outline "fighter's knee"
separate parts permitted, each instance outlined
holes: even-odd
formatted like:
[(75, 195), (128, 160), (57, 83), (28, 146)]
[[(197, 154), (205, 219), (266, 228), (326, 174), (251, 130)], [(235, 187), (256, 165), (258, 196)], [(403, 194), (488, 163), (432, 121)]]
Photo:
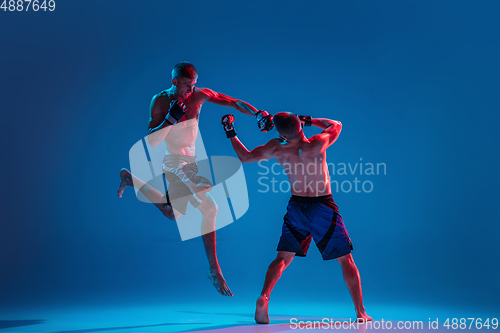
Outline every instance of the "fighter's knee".
[(286, 266), (290, 264), (293, 259), (295, 254), (290, 252), (282, 252), (280, 251), (277, 256), (276, 259), (277, 262)]
[(178, 211), (174, 209), (173, 211), (175, 220), (179, 219), (182, 214)]
[(337, 260), (342, 267), (355, 267), (354, 261), (351, 254), (350, 253), (341, 257), (337, 258)]
[(171, 220), (176, 220), (180, 217), (181, 213), (174, 209), (173, 209), (171, 205), (167, 204), (162, 204), (160, 207), (160, 209), (164, 216)]
[(202, 213), (204, 214), (215, 215), (216, 215), (218, 211), (218, 207), (216, 203), (214, 202), (209, 202), (204, 205)]
[(212, 198), (208, 196), (204, 196), (199, 206), (199, 209), (202, 214), (212, 215), (216, 215), (218, 211), (218, 207), (216, 203)]
[(285, 266), (286, 264), (286, 260), (284, 258), (280, 257), (278, 257), (277, 259), (276, 257), (275, 264), (276, 264), (280, 266)]

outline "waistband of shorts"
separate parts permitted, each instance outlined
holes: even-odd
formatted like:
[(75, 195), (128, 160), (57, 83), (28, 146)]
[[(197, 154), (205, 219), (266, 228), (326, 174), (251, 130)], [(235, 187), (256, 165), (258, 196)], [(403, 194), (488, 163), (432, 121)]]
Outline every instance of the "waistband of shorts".
[(328, 201), (333, 200), (333, 198), (331, 194), (327, 195), (326, 195), (314, 197), (307, 197), (292, 195), (292, 196), (289, 201), (290, 202), (312, 203), (319, 203)]
[(175, 154), (164, 155), (163, 162), (169, 161), (167, 162), (182, 162), (193, 163), (197, 161), (197, 157), (195, 156), (194, 156)]

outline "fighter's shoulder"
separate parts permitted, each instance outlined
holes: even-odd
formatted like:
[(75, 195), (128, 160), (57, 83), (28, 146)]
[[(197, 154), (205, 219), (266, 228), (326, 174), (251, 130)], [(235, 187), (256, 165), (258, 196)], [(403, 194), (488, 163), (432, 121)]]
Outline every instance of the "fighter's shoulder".
[(214, 98), (218, 96), (218, 93), (211, 89), (202, 87), (196, 87), (194, 92), (199, 95), (202, 96), (208, 100)]
[(286, 141), (281, 138), (274, 138), (268, 141), (270, 142), (267, 143), (271, 143), (270, 144), (279, 146), (285, 142)]
[(171, 102), (171, 99), (166, 91), (162, 91), (154, 95), (153, 96), (151, 100), (151, 109), (165, 109), (166, 107), (167, 111), (169, 107)]
[(309, 149), (314, 149), (316, 148), (321, 150), (328, 141), (328, 135), (324, 133), (320, 133), (310, 137), (308, 141), (310, 142), (308, 143)]
[(152, 100), (152, 102), (170, 102), (171, 100), (171, 98), (169, 96), (167, 91), (165, 90), (153, 95)]
[(280, 138), (273, 138), (266, 143), (266, 148), (273, 152), (277, 152), (280, 148), (284, 142), (284, 140)]
[(324, 140), (325, 139), (324, 135), (321, 135), (324, 133), (322, 133), (311, 136), (308, 140), (310, 144), (312, 144), (320, 142)]

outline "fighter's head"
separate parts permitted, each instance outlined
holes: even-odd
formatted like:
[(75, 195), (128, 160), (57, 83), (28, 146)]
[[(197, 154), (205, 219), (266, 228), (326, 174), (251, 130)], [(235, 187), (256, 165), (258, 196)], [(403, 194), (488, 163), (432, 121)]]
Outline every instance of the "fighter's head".
[(196, 69), (192, 63), (186, 62), (181, 62), (176, 64), (172, 70), (172, 83), (175, 88), (176, 95), (182, 100), (188, 98), (193, 91), (198, 78), (198, 74)]
[(292, 140), (298, 138), (303, 134), (301, 125), (300, 121), (296, 115), (292, 113), (288, 112), (280, 112), (275, 114), (273, 118), (273, 122), (275, 126), (281, 137), (287, 140)]

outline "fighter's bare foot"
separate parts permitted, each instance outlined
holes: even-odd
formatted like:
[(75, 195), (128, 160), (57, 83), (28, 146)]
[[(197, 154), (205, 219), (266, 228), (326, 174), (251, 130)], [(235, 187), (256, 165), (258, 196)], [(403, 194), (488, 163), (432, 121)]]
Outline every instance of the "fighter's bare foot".
[(121, 198), (123, 194), (124, 190), (127, 186), (133, 186), (132, 176), (129, 170), (125, 168), (122, 168), (120, 171), (120, 175), (121, 181), (117, 193), (118, 191), (118, 196)]
[(213, 268), (209, 270), (208, 275), (209, 280), (210, 280), (216, 289), (221, 295), (226, 296), (232, 296), (234, 295), (230, 290), (226, 283), (221, 271), (220, 272), (220, 268)]
[(358, 313), (357, 316), (357, 322), (359, 323), (363, 323), (368, 321), (372, 321), (372, 317), (369, 316), (365, 313)]
[(268, 304), (269, 300), (268, 297), (264, 296), (261, 295), (257, 300), (256, 304), (255, 319), (256, 323), (261, 324), (269, 324), (270, 322), (269, 316), (268, 313)]

